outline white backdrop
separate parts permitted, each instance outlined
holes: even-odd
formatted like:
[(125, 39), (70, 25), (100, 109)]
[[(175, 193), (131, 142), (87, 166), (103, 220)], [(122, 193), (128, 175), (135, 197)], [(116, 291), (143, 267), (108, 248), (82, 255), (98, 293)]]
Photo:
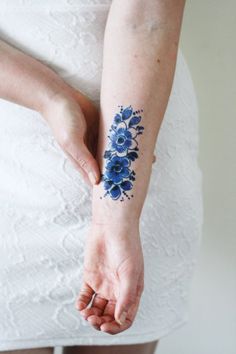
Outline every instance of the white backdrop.
[(203, 231), (203, 240), (197, 269), (192, 284), (190, 321), (187, 325), (161, 340), (156, 354), (236, 354), (236, 221), (236, 190), (235, 186), (236, 174), (236, 46), (235, 38), (236, 30), (236, 3), (232, 0), (225, 2), (218, 0), (188, 0), (186, 4), (181, 41), (181, 46), (190, 67), (198, 98), (200, 114), (200, 154), (199, 158), (200, 166), (203, 172), (203, 179), (205, 219)]

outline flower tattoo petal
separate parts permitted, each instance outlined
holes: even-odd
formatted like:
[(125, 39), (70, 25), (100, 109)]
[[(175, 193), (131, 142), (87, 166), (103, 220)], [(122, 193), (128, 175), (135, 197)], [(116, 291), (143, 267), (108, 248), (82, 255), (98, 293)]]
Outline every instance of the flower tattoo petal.
[(138, 151), (139, 151), (137, 139), (138, 135), (143, 134), (144, 127), (139, 124), (142, 118), (140, 114), (143, 110), (134, 111), (131, 105), (128, 107), (124, 108), (120, 105), (120, 113), (115, 114), (108, 138), (110, 139), (109, 144), (109, 148), (104, 153), (103, 157), (106, 161), (105, 167), (105, 171), (102, 175), (102, 179), (105, 192), (104, 197), (109, 196), (114, 200), (124, 201), (124, 197), (128, 198), (133, 197), (133, 194), (130, 195), (126, 192), (132, 190), (135, 179), (135, 172), (131, 168), (131, 163), (138, 158)]

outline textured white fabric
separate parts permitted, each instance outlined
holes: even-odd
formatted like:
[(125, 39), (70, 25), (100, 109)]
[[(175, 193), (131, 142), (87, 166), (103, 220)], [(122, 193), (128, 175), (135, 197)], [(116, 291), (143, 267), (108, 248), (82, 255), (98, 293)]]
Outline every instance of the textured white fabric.
[[(66, 345), (121, 344), (142, 343), (160, 338), (188, 322), (189, 291), (201, 239), (202, 213), (202, 175), (198, 165), (198, 116), (196, 99), (189, 71), (182, 54), (179, 51), (173, 88), (156, 146), (157, 161), (153, 166), (152, 176), (142, 215), (141, 234), (145, 264), (145, 288), (136, 319), (131, 328), (115, 336), (96, 331), (75, 311), (74, 304), (81, 285), (85, 239), (91, 214), (91, 192), (58, 145), (45, 121), (37, 112), (0, 99), (0, 325), (0, 350)], [(110, 0), (79, 1), (75, 0), (33, 0), (1, 0), (0, 25), (0, 36), (53, 68), (72, 85), (79, 88), (98, 104), (101, 76), (103, 36)]]

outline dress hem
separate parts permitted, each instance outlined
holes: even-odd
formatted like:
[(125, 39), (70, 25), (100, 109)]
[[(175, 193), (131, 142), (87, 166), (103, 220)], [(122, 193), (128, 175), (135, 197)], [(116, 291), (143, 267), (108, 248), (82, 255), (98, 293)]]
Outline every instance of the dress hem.
[[(160, 332), (150, 331), (144, 334), (140, 333), (136, 333), (128, 336), (120, 336), (116, 338), (114, 335), (107, 334), (107, 336), (98, 337), (99, 335), (94, 336), (90, 335), (73, 338), (73, 337), (58, 338), (32, 339), (28, 340), (4, 341), (6, 342), (0, 341), (0, 351), (16, 350), (27, 349), (31, 349), (47, 347), (59, 347), (83, 345), (85, 346), (92, 345), (90, 346), (99, 345), (119, 345), (140, 344), (157, 340), (164, 337), (188, 323), (189, 318), (187, 317), (176, 323), (172, 327), (166, 328)], [(125, 342), (121, 343), (124, 338)], [(102, 333), (106, 334), (105, 332)]]

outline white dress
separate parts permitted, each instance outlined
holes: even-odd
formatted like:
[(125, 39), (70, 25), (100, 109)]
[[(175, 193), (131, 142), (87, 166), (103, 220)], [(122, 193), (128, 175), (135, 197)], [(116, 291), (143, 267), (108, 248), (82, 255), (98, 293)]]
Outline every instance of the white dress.
[[(52, 346), (132, 344), (156, 340), (168, 334), (188, 321), (190, 287), (201, 241), (202, 213), (202, 174), (198, 164), (198, 114), (195, 94), (188, 68), (183, 56), (179, 51), (173, 87), (156, 146), (157, 161), (153, 166), (150, 184), (141, 219), (141, 236), (145, 265), (145, 286), (138, 313), (132, 326), (116, 336), (94, 330), (73, 307), (81, 285), (85, 241), (91, 214), (91, 192), (53, 137), (50, 129), (39, 113), (4, 100), (0, 100), (0, 322), (0, 350), (8, 350)], [(99, 99), (102, 63), (103, 35), (111, 0), (1, 0), (0, 25), (0, 37), (50, 66), (71, 85), (80, 89), (98, 105)]]

